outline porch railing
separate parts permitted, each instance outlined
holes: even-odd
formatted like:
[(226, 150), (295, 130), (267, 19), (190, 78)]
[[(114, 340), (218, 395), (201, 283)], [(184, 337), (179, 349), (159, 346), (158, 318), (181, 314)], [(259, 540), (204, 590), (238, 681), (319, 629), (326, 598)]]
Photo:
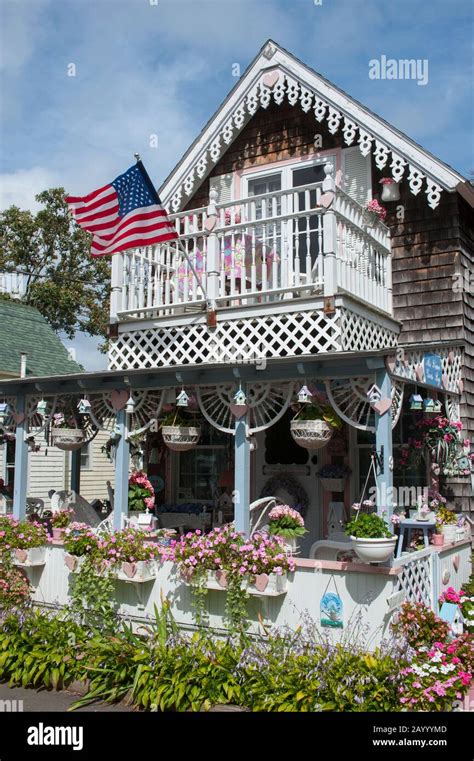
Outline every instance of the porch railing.
[[(380, 223), (367, 227), (363, 208), (342, 191), (336, 188), (331, 177), (334, 194), (332, 204), (326, 205), (328, 180), (287, 190), (275, 191), (226, 203), (214, 204), (212, 189), (210, 206), (170, 215), (181, 240), (127, 252), (113, 257), (111, 314), (119, 319), (150, 316), (158, 317), (202, 308), (205, 297), (182, 249), (184, 248), (205, 290), (219, 306), (243, 306), (251, 304), (267, 304), (277, 300), (305, 297), (315, 294), (333, 295), (338, 292), (345, 292), (391, 315), (391, 263), (389, 230)], [(212, 228), (213, 213), (217, 221)]]

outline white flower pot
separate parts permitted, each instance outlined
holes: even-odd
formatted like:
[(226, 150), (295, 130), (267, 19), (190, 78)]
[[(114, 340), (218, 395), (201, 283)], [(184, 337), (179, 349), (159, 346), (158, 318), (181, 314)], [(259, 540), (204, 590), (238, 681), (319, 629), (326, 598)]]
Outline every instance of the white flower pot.
[(116, 568), (116, 576), (119, 580), (130, 581), (141, 583), (156, 579), (156, 564), (152, 561), (137, 561), (135, 562), (123, 562)]
[(14, 550), (14, 564), (16, 565), (28, 567), (33, 566), (40, 566), (45, 565), (46, 559), (46, 554), (47, 546), (43, 546), (39, 547), (36, 547), (25, 550)]
[(199, 426), (190, 426), (186, 427), (182, 426), (163, 426), (162, 429), (163, 441), (170, 450), (180, 452), (190, 450), (196, 446), (200, 438), (201, 430)]
[(284, 549), (285, 549), (286, 554), (291, 555), (296, 554), (297, 550), (298, 537), (287, 537), (279, 535), (275, 536), (285, 545)]
[(65, 553), (64, 557), (65, 563), (70, 573), (79, 573), (83, 564), (85, 560), (86, 555), (78, 556), (67, 553)]
[(400, 198), (400, 191), (398, 182), (392, 182), (394, 183), (381, 184), (382, 190), (381, 200), (390, 202), (391, 201), (398, 201)]
[[(274, 573), (267, 574), (261, 574), (255, 577), (255, 581), (251, 584), (247, 578), (242, 582), (244, 587), (251, 596), (278, 596), (287, 593), (287, 575), (284, 574), (280, 576)], [(227, 581), (224, 573), (218, 573), (209, 571), (206, 576), (205, 585), (207, 589), (219, 591), (226, 591), (227, 587)]]
[(380, 563), (384, 562), (390, 558), (394, 551), (397, 540), (396, 536), (388, 538), (358, 538), (351, 536), (352, 546), (358, 557), (365, 563)]
[(442, 527), (442, 532), (444, 536), (445, 540), (445, 544), (450, 543), (456, 541), (456, 536), (457, 528), (456, 524), (449, 524), (451, 525), (446, 525)]
[(82, 429), (72, 428), (53, 428), (51, 431), (51, 438), (53, 446), (65, 451), (73, 451), (79, 449), (83, 446), (85, 435), (84, 431)]
[(344, 491), (345, 485), (345, 478), (327, 478), (321, 477), (320, 480), (321, 484), (326, 491), (336, 492), (340, 492)]
[(293, 438), (298, 445), (309, 450), (320, 449), (327, 445), (333, 434), (333, 429), (323, 420), (303, 420), (297, 419), (290, 422), (290, 431)]

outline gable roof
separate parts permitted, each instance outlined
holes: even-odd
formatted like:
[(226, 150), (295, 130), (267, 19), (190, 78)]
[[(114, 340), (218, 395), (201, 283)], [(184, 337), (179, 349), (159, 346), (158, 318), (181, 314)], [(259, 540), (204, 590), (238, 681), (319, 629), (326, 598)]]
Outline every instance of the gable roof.
[(181, 210), (221, 157), (259, 108), (267, 108), (271, 100), (280, 105), (287, 99), (291, 106), (299, 103), (304, 112), (314, 111), (315, 123), (325, 120), (332, 135), (342, 130), (345, 146), (358, 144), (363, 156), (373, 152), (377, 168), (390, 167), (393, 178), (397, 181), (407, 178), (411, 192), (415, 195), (424, 190), (429, 206), (434, 209), (438, 205), (442, 189), (453, 193), (459, 185), (467, 182), (465, 178), (394, 127), (272, 41), (268, 40), (161, 187), (159, 192), (163, 202), (173, 213)]
[(62, 375), (84, 371), (81, 365), (70, 359), (68, 352), (54, 331), (36, 308), (14, 300), (0, 299), (0, 323), (1, 327), (0, 350), (0, 375), (20, 376), (20, 352), (28, 352), (26, 369), (27, 376)]

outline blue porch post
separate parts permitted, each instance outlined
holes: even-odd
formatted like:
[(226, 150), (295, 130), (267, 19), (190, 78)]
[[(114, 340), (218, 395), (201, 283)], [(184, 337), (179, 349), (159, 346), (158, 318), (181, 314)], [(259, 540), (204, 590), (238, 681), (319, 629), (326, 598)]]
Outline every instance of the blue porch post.
[[(14, 483), (13, 506), (13, 515), (18, 520), (24, 520), (26, 515), (27, 482), (28, 480), (28, 445), (26, 441), (27, 422), (26, 417), (16, 426), (15, 443), (15, 460)], [(16, 403), (16, 410), (20, 415), (24, 415), (26, 409), (25, 396), (18, 396)]]
[(235, 464), (234, 487), (234, 504), (235, 526), (237, 531), (245, 533), (247, 537), (250, 532), (250, 515), (249, 511), (250, 499), (250, 442), (247, 436), (247, 415), (235, 421)]
[(120, 435), (116, 451), (115, 466), (114, 512), (113, 516), (114, 530), (121, 530), (123, 526), (123, 518), (128, 515), (128, 486), (130, 446), (127, 439), (128, 433), (127, 418), (127, 414), (124, 409), (117, 412), (116, 420), (117, 430)]
[[(379, 514), (385, 510), (389, 519), (393, 511), (393, 456), (392, 433), (392, 418), (390, 408), (382, 415), (375, 414), (376, 442), (376, 449), (379, 456), (383, 450), (383, 455), (381, 459), (381, 463), (382, 467), (376, 466), (377, 509)], [(380, 387), (382, 399), (391, 398), (392, 386), (390, 376), (386, 369), (384, 368), (376, 371), (376, 384)]]

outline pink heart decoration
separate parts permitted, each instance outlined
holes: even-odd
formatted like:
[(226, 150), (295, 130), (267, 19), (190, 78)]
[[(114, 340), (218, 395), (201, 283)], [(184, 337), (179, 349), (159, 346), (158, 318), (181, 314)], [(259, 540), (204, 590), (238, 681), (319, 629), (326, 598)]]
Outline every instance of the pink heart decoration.
[(280, 78), (280, 73), (276, 70), (271, 71), (266, 73), (263, 77), (262, 81), (265, 86), (269, 88), (273, 88)]
[(21, 412), (12, 412), (12, 417), (16, 424), (19, 425), (24, 422), (25, 418), (25, 413)]
[(385, 361), (386, 367), (387, 368), (389, 372), (393, 373), (395, 369), (397, 363), (396, 361), (396, 357), (394, 355), (388, 356)]
[(320, 197), (319, 202), (319, 206), (328, 209), (332, 204), (334, 200), (334, 193), (333, 191), (329, 191), (325, 193), (323, 193)]
[(119, 411), (123, 409), (126, 405), (129, 397), (129, 392), (126, 390), (113, 390), (110, 395), (110, 399), (112, 406), (114, 410)]
[(255, 577), (255, 586), (258, 591), (261, 592), (265, 591), (268, 585), (269, 581), (269, 576), (266, 574), (260, 574)]
[(135, 576), (137, 568), (136, 567), (136, 563), (124, 562), (122, 564), (122, 570), (129, 578), (133, 578)]
[(453, 556), (453, 566), (456, 572), (457, 572), (460, 564), (460, 558), (459, 554), (457, 554)]
[(421, 364), (420, 364), (416, 366), (415, 373), (417, 380), (421, 382), (423, 381), (424, 374), (424, 370)]
[(219, 570), (218, 570), (215, 575), (217, 583), (223, 588), (227, 588), (227, 575), (225, 571)]
[(454, 362), (454, 353), (451, 349), (448, 354), (448, 362), (449, 364), (453, 364)]
[(65, 563), (68, 569), (72, 572), (74, 571), (77, 565), (78, 560), (77, 557), (66, 553), (65, 558)]
[(447, 389), (448, 387), (448, 376), (445, 374), (443, 374), (442, 377), (442, 384), (443, 388)]
[(373, 407), (379, 416), (381, 416), (387, 412), (390, 408), (392, 404), (392, 400), (389, 398), (384, 398), (374, 403)]
[(459, 381), (458, 379), (457, 385), (459, 392), (462, 393), (464, 388), (463, 380), (461, 378)]
[(231, 404), (230, 405), (230, 409), (233, 415), (238, 419), (242, 418), (246, 413), (248, 409), (247, 405)]
[(17, 549), (16, 548), (15, 553), (17, 560), (21, 563), (25, 563), (27, 559), (28, 555), (28, 554), (27, 550), (21, 549)]
[(216, 215), (212, 215), (206, 219), (205, 224), (204, 222), (204, 227), (207, 232), (212, 232), (215, 227), (217, 223), (217, 217)]

